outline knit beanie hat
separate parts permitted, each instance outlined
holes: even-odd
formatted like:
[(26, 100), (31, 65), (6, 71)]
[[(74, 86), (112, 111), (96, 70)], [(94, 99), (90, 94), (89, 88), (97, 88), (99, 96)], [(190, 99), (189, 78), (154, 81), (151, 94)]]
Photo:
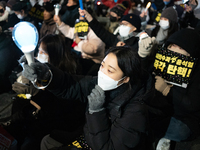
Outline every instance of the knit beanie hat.
[(183, 29), (176, 32), (170, 36), (166, 42), (165, 46), (167, 47), (171, 44), (175, 44), (179, 46), (189, 53), (191, 57), (198, 58), (200, 57), (200, 43), (199, 45), (200, 40), (200, 36), (197, 30), (186, 28), (188, 29)]
[(167, 18), (169, 20), (174, 22), (178, 22), (178, 18), (177, 11), (172, 7), (174, 6), (172, 6), (167, 8), (162, 12), (161, 17)]
[(16, 4), (16, 0), (8, 0), (7, 2), (7, 6), (11, 8), (12, 10), (12, 6)]
[(117, 4), (112, 8), (111, 8), (110, 12), (114, 12), (115, 13), (119, 16), (122, 17), (128, 6), (128, 2), (124, 1), (124, 2), (121, 3), (123, 4)]
[(124, 16), (123, 16), (121, 20), (122, 22), (123, 20), (128, 22), (133, 25), (133, 26), (137, 28), (136, 31), (137, 32), (141, 31), (140, 27), (141, 29), (141, 20), (139, 16), (134, 14), (128, 14)]
[(15, 11), (21, 11), (22, 9), (26, 10), (27, 8), (27, 3), (22, 1), (18, 2), (14, 5), (12, 6), (12, 10)]
[(43, 5), (44, 9), (48, 12), (49, 12), (53, 17), (55, 13), (54, 8), (54, 4), (56, 3), (52, 2), (47, 2), (43, 3)]
[(54, 10), (54, 4), (50, 2), (47, 2), (43, 3), (43, 6), (46, 11), (50, 12)]

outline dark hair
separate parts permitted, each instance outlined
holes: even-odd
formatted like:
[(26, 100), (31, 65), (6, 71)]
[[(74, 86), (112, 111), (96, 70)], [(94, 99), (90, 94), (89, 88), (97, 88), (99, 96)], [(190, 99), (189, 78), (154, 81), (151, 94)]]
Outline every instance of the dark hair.
[[(174, 21), (169, 20), (169, 26), (168, 30), (167, 28), (168, 32), (166, 39), (163, 41), (166, 42), (169, 37), (174, 33), (179, 30), (178, 23), (176, 22), (172, 22)], [(156, 37), (158, 33), (160, 28), (161, 28), (158, 24), (155, 29), (154, 28), (151, 34), (151, 37), (155, 36)]]
[(0, 1), (0, 6), (2, 6), (5, 10), (6, 6), (6, 2), (4, 1)]
[(64, 71), (66, 71), (71, 74), (75, 74), (77, 69), (77, 64), (70, 52), (70, 49), (68, 48), (72, 47), (70, 45), (66, 46), (65, 37), (61, 35), (49, 34), (45, 36), (40, 40), (40, 45), (42, 42), (43, 48), (48, 54), (49, 56), (49, 63), (58, 68)]
[(178, 26), (178, 22), (176, 22), (169, 20), (169, 24), (170, 26), (168, 30), (167, 40), (173, 33), (174, 33), (179, 30)]
[(150, 0), (144, 0), (144, 2), (142, 2), (139, 0), (131, 0), (131, 3), (135, 3), (136, 8), (140, 3), (142, 7), (146, 7), (146, 6), (149, 1)]
[(143, 76), (143, 70), (141, 64), (140, 58), (138, 54), (135, 50), (128, 46), (121, 46), (117, 47), (112, 47), (108, 50), (106, 55), (110, 53), (114, 53), (116, 55), (118, 63), (119, 68), (121, 69), (124, 74), (124, 76), (130, 77), (130, 81), (129, 81), (131, 85), (132, 85), (141, 80), (142, 80)]

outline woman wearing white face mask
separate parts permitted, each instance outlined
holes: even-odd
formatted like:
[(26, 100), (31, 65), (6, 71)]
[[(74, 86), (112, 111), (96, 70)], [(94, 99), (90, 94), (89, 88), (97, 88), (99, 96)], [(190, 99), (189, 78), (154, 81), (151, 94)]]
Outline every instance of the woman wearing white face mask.
[[(151, 76), (142, 70), (140, 60), (138, 54), (129, 47), (112, 47), (102, 62), (97, 78), (87, 76), (87, 77), (78, 78), (65, 73), (49, 65), (49, 67), (40, 63), (35, 63), (30, 66), (37, 70), (37, 71), (30, 75), (29, 71), (33, 70), (27, 65), (25, 66), (24, 74), (28, 75), (30, 80), (34, 80), (34, 76), (38, 71), (42, 71), (42, 76), (38, 74), (38, 79), (44, 80), (48, 81), (44, 85), (50, 83), (47, 89), (51, 92), (64, 98), (77, 98), (84, 103), (88, 103), (88, 107), (86, 111), (86, 122), (83, 134), (88, 146), (95, 150), (98, 149), (104, 149), (127, 150), (131, 149), (142, 150), (149, 149), (149, 145), (145, 143), (147, 128), (147, 116), (146, 107), (143, 102), (151, 98), (153, 90)], [(50, 142), (51, 141), (55, 141), (51, 135), (44, 138), (41, 144), (41, 149), (43, 150), (61, 146), (70, 143)], [(53, 74), (53, 76), (50, 75), (49, 68)], [(53, 80), (49, 83), (49, 79)]]
[(151, 36), (151, 37), (155, 36), (156, 38), (156, 40), (157, 44), (161, 45), (162, 44), (167, 40), (170, 35), (177, 31), (178, 31), (178, 16), (176, 11), (172, 6), (167, 8), (162, 12), (160, 20), (159, 25), (157, 25), (155, 29), (152, 31)]
[(73, 57), (72, 55), (71, 57), (70, 51), (66, 50), (66, 48), (64, 45), (64, 40), (62, 36), (53, 34), (48, 34), (41, 39), (40, 42), (39, 50), (37, 58), (41, 63), (48, 63), (62, 70), (68, 70), (68, 73), (74, 74), (77, 73), (78, 64), (77, 63)]

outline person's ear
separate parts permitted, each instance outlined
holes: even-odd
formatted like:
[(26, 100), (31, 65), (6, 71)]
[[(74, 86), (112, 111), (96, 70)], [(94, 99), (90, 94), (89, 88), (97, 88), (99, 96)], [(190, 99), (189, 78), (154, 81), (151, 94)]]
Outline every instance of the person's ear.
[(130, 33), (136, 31), (137, 29), (137, 28), (133, 26), (131, 30), (130, 29)]
[(130, 77), (126, 77), (123, 79), (123, 83), (128, 83), (130, 79)]
[(24, 15), (24, 10), (21, 10), (22, 15)]
[(120, 20), (122, 18), (119, 16), (117, 16), (117, 20)]

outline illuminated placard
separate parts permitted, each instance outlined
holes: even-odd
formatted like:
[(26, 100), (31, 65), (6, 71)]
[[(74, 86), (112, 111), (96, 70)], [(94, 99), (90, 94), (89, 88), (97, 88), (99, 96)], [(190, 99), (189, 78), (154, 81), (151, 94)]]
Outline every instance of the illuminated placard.
[(163, 47), (160, 47), (157, 52), (155, 56), (154, 67), (154, 74), (160, 76), (166, 80), (166, 82), (179, 86), (186, 88), (189, 83), (190, 78), (196, 64), (197, 60), (197, 58), (195, 58), (188, 56), (183, 55), (169, 50)]
[(89, 30), (89, 25), (88, 24), (85, 20), (81, 20), (77, 19), (75, 25), (75, 33), (77, 33), (79, 38), (82, 39), (87, 39), (87, 35)]

